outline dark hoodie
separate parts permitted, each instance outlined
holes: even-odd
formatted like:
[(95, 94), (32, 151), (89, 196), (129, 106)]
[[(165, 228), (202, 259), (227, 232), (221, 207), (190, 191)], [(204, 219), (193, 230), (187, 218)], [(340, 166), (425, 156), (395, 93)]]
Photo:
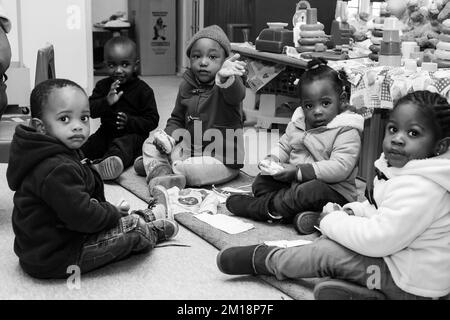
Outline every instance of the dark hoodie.
[[(241, 77), (235, 77), (235, 81), (227, 88), (221, 88), (214, 83), (207, 85), (199, 83), (190, 69), (187, 69), (183, 76), (184, 80), (180, 85), (175, 107), (167, 123), (165, 130), (171, 137), (175, 130), (180, 128), (187, 129), (190, 134), (192, 150), (195, 150), (194, 145), (199, 145), (197, 142), (200, 137), (194, 137), (194, 122), (201, 122), (203, 134), (207, 129), (217, 129), (222, 134), (223, 150), (216, 150), (213, 156), (221, 161), (227, 166), (234, 168), (243, 168), (244, 154), (242, 110), (242, 102), (245, 97), (245, 87)], [(226, 139), (226, 129), (241, 129), (236, 132), (236, 137)], [(202, 138), (202, 139), (202, 151), (213, 142)]]
[(83, 242), (87, 235), (95, 233), (114, 227), (122, 216), (116, 207), (105, 201), (103, 183), (97, 173), (87, 165), (81, 163), (81, 159), (78, 151), (69, 149), (55, 138), (39, 133), (33, 128), (19, 125), (16, 129), (11, 145), (10, 156), (7, 172), (7, 178), (9, 186), (15, 192), (12, 222), (15, 235), (14, 250), (20, 260), (20, 264), (27, 273), (37, 278), (59, 278), (67, 276), (66, 271), (68, 266), (77, 263)]
[[(122, 136), (125, 134), (137, 134), (143, 137), (144, 139), (148, 137), (149, 132), (153, 130), (158, 126), (159, 120), (159, 116), (153, 90), (143, 81), (136, 76), (123, 85), (119, 86), (118, 91), (124, 92), (119, 101), (111, 106), (108, 103), (106, 97), (110, 90), (111, 85), (115, 80), (111, 77), (107, 77), (97, 82), (92, 94), (89, 98), (90, 108), (92, 118), (101, 118), (101, 129), (105, 130), (115, 137)], [(125, 130), (117, 130), (117, 112), (123, 112), (127, 114), (128, 119)]]

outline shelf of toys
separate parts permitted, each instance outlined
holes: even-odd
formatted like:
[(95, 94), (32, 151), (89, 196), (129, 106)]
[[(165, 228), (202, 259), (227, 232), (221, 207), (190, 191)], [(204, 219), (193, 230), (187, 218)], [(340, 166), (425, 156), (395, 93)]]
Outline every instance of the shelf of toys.
[[(274, 124), (286, 124), (299, 102), (296, 90), (300, 76), (305, 69), (309, 59), (320, 56), (329, 60), (329, 65), (336, 69), (345, 68), (351, 83), (351, 105), (366, 118), (363, 148), (360, 163), (360, 177), (364, 178), (370, 189), (373, 178), (373, 162), (380, 154), (384, 127), (388, 114), (396, 99), (413, 90), (427, 90), (440, 93), (450, 101), (450, 0), (387, 0), (379, 17), (372, 17), (371, 0), (360, 0), (360, 10), (356, 17), (349, 17), (345, 1), (337, 1), (335, 21), (331, 36), (324, 33), (322, 25), (317, 19), (317, 11), (309, 6), (306, 1), (300, 1), (295, 10), (293, 37), (291, 44), (286, 40), (285, 23), (272, 23), (260, 34), (262, 42), (255, 47), (248, 43), (240, 44), (232, 43), (232, 50), (238, 53), (257, 70), (269, 72), (260, 74), (259, 81), (249, 80), (250, 85), (244, 107), (246, 114), (256, 118), (258, 127), (269, 129)], [(283, 116), (278, 112), (281, 106), (285, 106)], [(268, 30), (274, 26), (280, 30)]]

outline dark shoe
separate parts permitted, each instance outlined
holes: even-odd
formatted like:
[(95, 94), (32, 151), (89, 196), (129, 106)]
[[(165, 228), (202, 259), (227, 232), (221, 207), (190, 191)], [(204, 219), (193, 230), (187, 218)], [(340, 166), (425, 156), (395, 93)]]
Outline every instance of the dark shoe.
[(226, 208), (232, 213), (237, 216), (248, 218), (257, 221), (267, 221), (276, 218), (269, 215), (269, 203), (271, 199), (271, 195), (267, 194), (260, 197), (256, 197), (247, 195), (232, 195), (227, 198), (226, 203)]
[(179, 229), (178, 223), (174, 220), (170, 219), (164, 219), (158, 219), (148, 223), (149, 226), (155, 231), (156, 231), (157, 237), (157, 241), (158, 243), (162, 241), (168, 240), (175, 237), (178, 233)]
[(158, 185), (160, 185), (168, 189), (173, 188), (171, 187), (177, 186), (180, 190), (185, 188), (186, 184), (186, 179), (184, 175), (179, 174), (175, 174), (171, 173), (173, 174), (168, 174), (155, 177), (150, 180), (148, 185), (150, 190), (154, 187)]
[(158, 214), (159, 216), (164, 215), (163, 217), (165, 218), (174, 219), (174, 217), (171, 210), (170, 209), (169, 196), (165, 187), (160, 185), (157, 185), (149, 189), (150, 194), (153, 198), (153, 202), (151, 206), (152, 210)]
[(265, 265), (265, 260), (267, 256), (275, 247), (270, 247), (264, 244), (257, 244), (259, 245), (246, 246), (230, 247), (223, 249), (218, 253), (216, 261), (220, 271), (226, 274), (235, 275), (259, 274), (270, 275), (270, 274)]
[(348, 282), (340, 280), (326, 280), (315, 286), (314, 291), (314, 298), (317, 300), (385, 300), (386, 298), (384, 294), (377, 290), (371, 290), (365, 287), (361, 286)]
[(146, 174), (143, 162), (143, 156), (140, 156), (135, 159), (134, 164), (133, 166), (136, 173), (140, 176), (146, 177)]
[(103, 180), (113, 180), (119, 177), (123, 171), (124, 169), (123, 163), (120, 157), (116, 156), (111, 156), (104, 159), (99, 162), (92, 165), (98, 172)]
[(311, 211), (306, 211), (296, 215), (293, 220), (293, 224), (295, 229), (298, 233), (302, 235), (306, 235), (311, 234), (317, 231), (317, 229), (313, 227), (317, 225), (318, 219), (321, 213), (317, 212)]

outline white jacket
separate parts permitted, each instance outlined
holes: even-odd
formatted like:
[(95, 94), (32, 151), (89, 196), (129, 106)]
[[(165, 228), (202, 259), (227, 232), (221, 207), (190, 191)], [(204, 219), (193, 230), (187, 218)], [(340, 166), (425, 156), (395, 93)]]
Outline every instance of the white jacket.
[(321, 221), (320, 227), (325, 235), (352, 250), (366, 256), (375, 257), (383, 257), (397, 286), (408, 293), (431, 298), (446, 296), (450, 291), (450, 149), (444, 155), (427, 159), (410, 161), (402, 168), (388, 167), (383, 153), (374, 165), (386, 176), (388, 180), (375, 177), (373, 197), (378, 208), (366, 201), (361, 203), (357, 202), (350, 203), (344, 206), (352, 209), (356, 216), (350, 216), (342, 211), (332, 212)]

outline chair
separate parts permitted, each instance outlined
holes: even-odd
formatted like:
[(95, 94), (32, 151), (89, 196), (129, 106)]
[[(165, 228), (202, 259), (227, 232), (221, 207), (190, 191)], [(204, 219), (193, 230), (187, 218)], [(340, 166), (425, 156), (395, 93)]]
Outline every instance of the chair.
[(36, 71), (35, 78), (35, 85), (36, 85), (48, 79), (52, 79), (56, 77), (55, 74), (54, 50), (54, 48), (52, 44), (47, 43), (45, 47), (39, 49), (37, 55)]
[[(48, 79), (55, 78), (54, 48), (52, 44), (46, 44), (46, 46), (38, 50), (36, 67), (35, 84), (36, 85)], [(9, 156), (9, 151), (12, 138), (15, 131), (15, 127), (20, 123), (12, 121), (2, 121), (0, 124), (0, 163), (4, 163), (8, 162)], [(28, 111), (22, 113), (30, 113)]]

